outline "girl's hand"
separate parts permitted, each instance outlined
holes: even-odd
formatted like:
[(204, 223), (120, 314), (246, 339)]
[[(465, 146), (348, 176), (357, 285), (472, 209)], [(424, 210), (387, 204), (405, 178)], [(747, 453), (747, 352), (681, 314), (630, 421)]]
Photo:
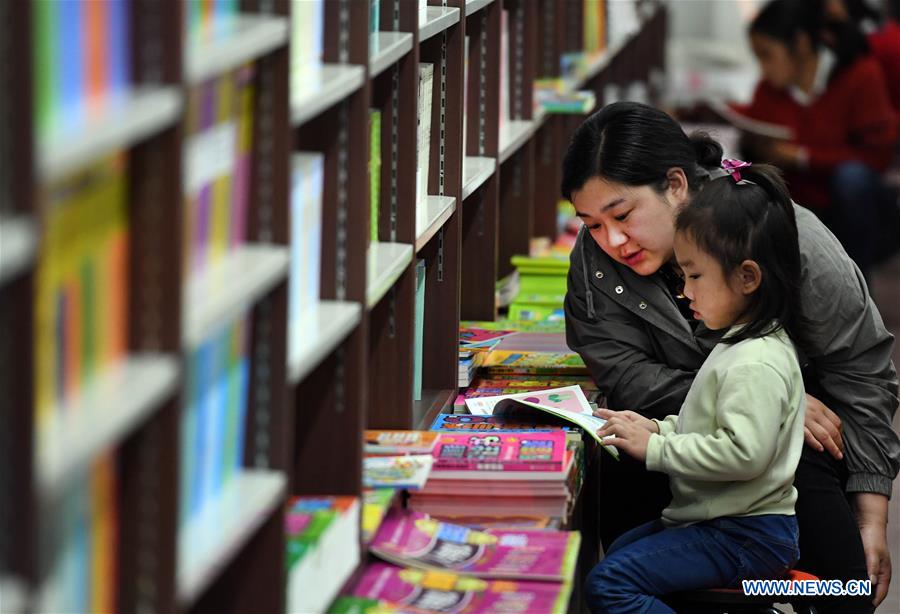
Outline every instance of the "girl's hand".
[[(643, 462), (646, 458), (648, 443), (651, 436), (651, 431), (623, 416), (615, 415), (608, 419), (606, 424), (596, 432), (602, 439), (614, 435), (616, 436), (605, 440), (604, 443), (615, 447), (625, 452), (634, 458)], [(613, 412), (614, 414), (623, 412)]]
[(658, 433), (659, 431), (657, 423), (633, 411), (615, 411), (604, 408), (600, 408), (594, 411), (594, 416), (607, 420), (609, 420), (614, 417), (620, 417), (646, 430), (651, 433)]

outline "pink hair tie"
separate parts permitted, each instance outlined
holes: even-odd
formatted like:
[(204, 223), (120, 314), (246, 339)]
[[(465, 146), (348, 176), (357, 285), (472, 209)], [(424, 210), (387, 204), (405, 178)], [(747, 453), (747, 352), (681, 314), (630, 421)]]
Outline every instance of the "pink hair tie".
[(751, 163), (735, 159), (722, 159), (722, 169), (728, 174), (730, 174), (736, 183), (741, 181), (741, 174), (739, 169), (751, 166)]

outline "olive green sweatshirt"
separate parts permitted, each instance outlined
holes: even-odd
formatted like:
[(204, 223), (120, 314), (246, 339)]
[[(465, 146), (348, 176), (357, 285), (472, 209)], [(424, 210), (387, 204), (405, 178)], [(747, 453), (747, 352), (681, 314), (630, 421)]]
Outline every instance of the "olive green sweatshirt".
[[(668, 473), (673, 497), (671, 504), (663, 511), (662, 520), (668, 526), (683, 525), (724, 516), (748, 516), (766, 514), (793, 514), (797, 494), (793, 482), (803, 443), (805, 396), (801, 372), (794, 346), (783, 329), (763, 337), (745, 340), (732, 345), (720, 343), (714, 348), (698, 372), (678, 414), (656, 421), (660, 434), (652, 434), (648, 444), (646, 464), (648, 469)], [(726, 336), (737, 332), (736, 326)]]

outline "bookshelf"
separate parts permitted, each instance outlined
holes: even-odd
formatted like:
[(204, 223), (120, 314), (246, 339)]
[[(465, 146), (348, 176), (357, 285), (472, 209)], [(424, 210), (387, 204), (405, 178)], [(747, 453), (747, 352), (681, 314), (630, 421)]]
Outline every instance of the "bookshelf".
[[(291, 56), (306, 37), (290, 0), (240, 0), (238, 13), (221, 29), (199, 37), (187, 32), (191, 2), (133, 0), (127, 23), (128, 82), (101, 112), (52, 130), (38, 129), (42, 86), (31, 67), (41, 51), (34, 29), (43, 19), (35, 2), (0, 3), (0, 168), (0, 389), (9, 391), (0, 402), (0, 577), (5, 611), (30, 611), (65, 597), (54, 551), (66, 531), (54, 512), (103, 457), (115, 466), (115, 604), (120, 611), (197, 612), (286, 611), (284, 503), (288, 495), (361, 495), (363, 428), (422, 428), (451, 406), (458, 391), (458, 331), (460, 319), (496, 319), (495, 283), (512, 271), (510, 256), (527, 252), (531, 237), (555, 235), (560, 160), (579, 117), (547, 115), (534, 107), (533, 80), (559, 74), (562, 54), (583, 48), (582, 3), (565, 0), (430, 0), (423, 23), (413, 0), (326, 0), (322, 5), (321, 63), (308, 73)], [(126, 305), (121, 352), (45, 407), (39, 398), (39, 300), (53, 219), (48, 201), (52, 186), (115, 152), (125, 152), (127, 257), (122, 292)], [(662, 65), (666, 15), (654, 2), (641, 2), (641, 28), (591, 57), (569, 86), (595, 90), (601, 103), (610, 85), (651, 84)], [(293, 250), (295, 155), (302, 151), (319, 167), (313, 197), (321, 243), (307, 270)], [(242, 413), (204, 414), (215, 385), (202, 356), (236, 347), (223, 377), (242, 391)], [(235, 208), (224, 217), (212, 204), (207, 232), (195, 175), (226, 182)], [(207, 135), (212, 143), (234, 134), (238, 144), (217, 161), (228, 173), (191, 166)], [(420, 64), (432, 65), (428, 149), (419, 156)], [(196, 101), (219, 87), (233, 104), (215, 120), (197, 120)], [(291, 298), (298, 282), (316, 281), (315, 296), (295, 315)], [(380, 165), (369, 166), (372, 110), (380, 112)], [(208, 456), (233, 459), (210, 483)], [(422, 331), (421, 363), (412, 357), (418, 329)], [(209, 443), (219, 428), (227, 429), (221, 449)], [(370, 32), (371, 6), (378, 6), (378, 32)], [(421, 394), (413, 398), (417, 371), (421, 373)], [(417, 199), (417, 173), (427, 194)], [(247, 119), (240, 129), (220, 125)], [(215, 244), (224, 227), (229, 240)]]

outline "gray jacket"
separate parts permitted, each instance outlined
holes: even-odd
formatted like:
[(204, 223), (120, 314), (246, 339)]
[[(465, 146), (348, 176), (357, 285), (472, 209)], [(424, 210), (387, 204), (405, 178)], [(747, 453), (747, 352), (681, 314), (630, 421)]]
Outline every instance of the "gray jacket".
[[(807, 362), (814, 375), (811, 390), (842, 419), (846, 461), (849, 472), (847, 492), (874, 492), (890, 496), (892, 481), (900, 467), (900, 440), (891, 423), (898, 404), (898, 381), (891, 359), (893, 339), (868, 293), (862, 275), (838, 242), (813, 213), (796, 205), (802, 264), (801, 308), (812, 325), (809, 346), (800, 348), (801, 362)], [(565, 304), (568, 347), (581, 355), (613, 409), (632, 409), (650, 418), (660, 418), (678, 412), (697, 371), (722, 334), (708, 330), (701, 322), (694, 331), (680, 312), (659, 274), (643, 277), (605, 255), (583, 227), (572, 253)]]

